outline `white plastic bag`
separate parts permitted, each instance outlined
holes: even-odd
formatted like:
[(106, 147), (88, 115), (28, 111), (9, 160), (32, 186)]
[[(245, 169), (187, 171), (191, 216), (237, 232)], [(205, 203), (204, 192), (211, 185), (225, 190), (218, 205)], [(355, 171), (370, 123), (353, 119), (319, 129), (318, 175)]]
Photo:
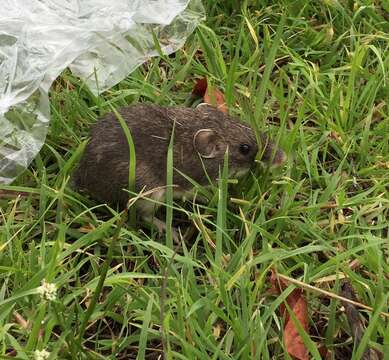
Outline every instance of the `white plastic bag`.
[(97, 94), (113, 86), (123, 79), (133, 70), (152, 56), (157, 56), (153, 34), (158, 38), (163, 53), (169, 54), (180, 48), (193, 30), (203, 18), (203, 9), (200, 0), (18, 0), (1, 0), (0, 23), (0, 184), (10, 183), (20, 172), (26, 168), (42, 147), (46, 136), (49, 119), (48, 91), (55, 78), (68, 66), (75, 75), (83, 79), (93, 92)]

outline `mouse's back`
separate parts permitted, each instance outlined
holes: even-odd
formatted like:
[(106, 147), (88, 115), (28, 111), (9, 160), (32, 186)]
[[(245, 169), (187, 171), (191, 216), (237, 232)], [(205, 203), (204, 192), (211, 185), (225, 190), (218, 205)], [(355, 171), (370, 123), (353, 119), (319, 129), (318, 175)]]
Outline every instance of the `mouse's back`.
[[(144, 189), (148, 190), (166, 185), (166, 162), (167, 152), (174, 125), (174, 146), (173, 150), (174, 166), (174, 184), (182, 191), (190, 190), (191, 184), (180, 172), (185, 174), (201, 185), (207, 185), (208, 181), (205, 171), (210, 179), (216, 180), (226, 152), (228, 147), (231, 173), (240, 174), (246, 172), (254, 162), (258, 149), (253, 131), (235, 119), (209, 106), (203, 106), (196, 109), (180, 107), (172, 107), (168, 108), (149, 104), (138, 104), (120, 109), (120, 113), (131, 132), (135, 147), (136, 157), (136, 192)], [(74, 174), (74, 183), (78, 189), (87, 191), (91, 196), (100, 201), (125, 206), (129, 195), (121, 189), (128, 189), (129, 150), (127, 140), (120, 124), (113, 112), (104, 116), (92, 126), (90, 140), (86, 147), (79, 165)]]
[[(114, 113), (108, 113), (99, 119), (91, 128), (90, 138), (80, 162), (73, 176), (73, 182), (78, 190), (84, 190), (97, 200), (111, 204), (118, 204), (123, 207), (129, 197), (122, 189), (128, 188), (129, 160), (129, 149), (127, 139), (119, 122)], [(136, 151), (136, 190), (140, 191), (145, 185), (148, 189), (160, 186), (160, 169), (166, 167), (166, 158), (167, 140), (171, 131), (165, 109), (152, 105), (144, 105), (140, 104), (123, 108), (119, 111), (131, 132)]]

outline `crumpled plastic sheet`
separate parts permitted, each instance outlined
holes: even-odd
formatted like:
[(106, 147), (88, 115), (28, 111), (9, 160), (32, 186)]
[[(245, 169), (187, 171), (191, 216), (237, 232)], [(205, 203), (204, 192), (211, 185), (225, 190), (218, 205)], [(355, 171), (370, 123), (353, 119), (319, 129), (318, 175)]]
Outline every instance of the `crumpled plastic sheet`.
[(26, 168), (38, 153), (43, 145), (47, 132), (50, 115), (48, 92), (53, 81), (67, 67), (84, 81), (94, 93), (98, 94), (118, 83), (137, 67), (153, 56), (158, 56), (155, 45), (156, 37), (164, 54), (169, 54), (179, 49), (204, 17), (204, 10), (200, 0), (1, 0), (0, 23), (0, 184), (9, 184)]

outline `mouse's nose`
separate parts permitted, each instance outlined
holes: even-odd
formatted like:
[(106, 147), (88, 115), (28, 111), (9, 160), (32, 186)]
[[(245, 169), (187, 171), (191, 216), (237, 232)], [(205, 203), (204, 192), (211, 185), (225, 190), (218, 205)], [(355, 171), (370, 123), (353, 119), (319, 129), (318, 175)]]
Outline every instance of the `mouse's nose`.
[(280, 149), (278, 149), (275, 154), (273, 159), (272, 162), (273, 165), (280, 166), (286, 162), (287, 157), (284, 151)]
[(264, 149), (260, 155), (262, 155), (261, 161), (263, 161), (272, 165), (279, 166), (285, 163), (287, 157), (284, 151), (276, 147), (275, 144), (270, 141), (266, 139), (262, 139), (263, 143)]

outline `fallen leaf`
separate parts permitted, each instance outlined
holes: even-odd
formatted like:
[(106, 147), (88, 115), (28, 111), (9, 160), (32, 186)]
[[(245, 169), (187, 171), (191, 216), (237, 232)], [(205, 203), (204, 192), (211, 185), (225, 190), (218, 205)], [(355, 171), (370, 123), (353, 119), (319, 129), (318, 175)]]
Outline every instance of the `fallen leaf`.
[(21, 327), (22, 329), (27, 330), (29, 329), (31, 324), (30, 325), (29, 321), (24, 319), (23, 316), (16, 311), (14, 311), (13, 314), (16, 323), (18, 323)]
[(224, 113), (228, 114), (228, 110), (226, 104), (224, 95), (221, 91), (214, 87), (209, 87), (206, 78), (202, 78), (197, 81), (193, 89), (192, 94), (198, 96), (203, 97), (204, 102), (215, 107)]
[[(309, 360), (309, 353), (297, 328), (296, 327), (287, 310), (285, 304), (280, 304), (280, 311), (285, 320), (283, 335), (285, 348), (289, 355), (298, 360)], [(290, 293), (286, 299), (286, 302), (298, 321), (299, 321), (303, 329), (308, 333), (308, 316), (307, 303), (302, 289), (296, 288)], [(289, 286), (288, 281), (279, 278), (274, 270), (272, 270), (271, 276), (272, 292), (279, 294)]]
[[(285, 347), (288, 353), (295, 358), (301, 360), (308, 360), (309, 358), (307, 349), (293, 321), (290, 317), (286, 309), (285, 305), (281, 304), (281, 312), (282, 312), (285, 317), (284, 336), (284, 341)], [(308, 332), (308, 317), (307, 304), (305, 298), (301, 289), (294, 289), (290, 295), (289, 294), (286, 300), (288, 304), (305, 331)], [(283, 312), (282, 308), (284, 308)]]
[(224, 95), (221, 91), (213, 87), (211, 91), (209, 91), (209, 87), (208, 86), (206, 92), (204, 96), (204, 101), (209, 104), (218, 107), (216, 108), (226, 114), (229, 112), (228, 111), (225, 100)]
[(203, 79), (198, 79), (193, 89), (192, 94), (200, 97), (204, 97), (205, 94), (207, 89), (207, 79), (205, 78), (201, 78)]

